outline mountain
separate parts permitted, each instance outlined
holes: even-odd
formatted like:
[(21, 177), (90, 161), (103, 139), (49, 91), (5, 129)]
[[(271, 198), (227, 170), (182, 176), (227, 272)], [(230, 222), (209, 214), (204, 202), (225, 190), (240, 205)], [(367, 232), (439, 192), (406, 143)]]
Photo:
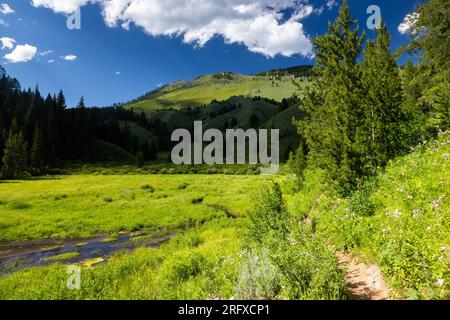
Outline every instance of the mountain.
[(285, 98), (289, 98), (298, 91), (297, 86), (305, 82), (311, 75), (311, 66), (301, 66), (294, 68), (275, 70), (264, 73), (259, 73), (255, 75), (243, 75), (227, 72), (211, 75), (201, 76), (194, 80), (177, 82), (162, 87), (124, 105), (124, 108), (148, 114), (160, 110), (174, 109), (179, 110), (186, 107), (196, 107), (209, 104), (213, 101), (221, 101), (226, 100), (234, 96), (240, 96), (248, 98), (259, 97), (271, 99), (280, 102)]

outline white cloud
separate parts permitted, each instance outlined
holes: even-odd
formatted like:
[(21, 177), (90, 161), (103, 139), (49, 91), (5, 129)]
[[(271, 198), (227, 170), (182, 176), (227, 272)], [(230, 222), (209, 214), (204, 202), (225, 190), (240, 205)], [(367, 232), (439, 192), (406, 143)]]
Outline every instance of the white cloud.
[(74, 61), (78, 58), (76, 57), (78, 56), (71, 54), (64, 56), (61, 58), (67, 61)]
[(5, 15), (14, 13), (15, 11), (6, 3), (1, 3), (0, 6), (0, 12)]
[(47, 61), (49, 62), (47, 63), (51, 64), (55, 62), (55, 60), (53, 59), (51, 59)]
[(419, 17), (419, 14), (417, 13), (413, 13), (406, 15), (406, 16), (403, 21), (398, 27), (398, 31), (402, 34), (412, 33), (413, 32), (413, 28), (417, 21)]
[(53, 53), (53, 50), (44, 50), (46, 51), (42, 51), (38, 53), (38, 55), (44, 57)]
[(1, 39), (0, 37), (0, 42), (2, 46), (1, 45), (1, 50), (8, 49), (13, 49), (14, 47), (15, 41), (16, 43), (15, 39), (8, 37), (2, 37)]
[(0, 26), (8, 27), (9, 25), (9, 23), (3, 19), (0, 19)]
[(36, 54), (37, 52), (37, 48), (33, 46), (26, 44), (24, 45), (17, 45), (15, 49), (10, 53), (5, 55), (4, 58), (10, 62), (12, 63), (27, 62), (32, 60)]
[(336, 0), (327, 0), (326, 6), (327, 6), (329, 10), (331, 10), (336, 6), (338, 6), (338, 4)]
[[(49, 8), (56, 12), (68, 14), (88, 3), (97, 3), (101, 6), (103, 16), (107, 25), (111, 27), (120, 26), (126, 29), (132, 24), (141, 28), (148, 34), (152, 36), (181, 36), (184, 42), (202, 47), (215, 36), (221, 36), (228, 43), (236, 43), (245, 45), (250, 51), (273, 57), (279, 54), (286, 56), (297, 54), (308, 56), (312, 56), (312, 45), (300, 21), (314, 12), (314, 8), (308, 4), (308, 0), (164, 0), (71, 0), (32, 0), (33, 6)], [(286, 10), (293, 12), (292, 16), (287, 18), (282, 14)]]
[(101, 0), (32, 0), (32, 5), (36, 7), (43, 7), (51, 9), (56, 12), (61, 13), (65, 13), (67, 14), (75, 12), (78, 8), (85, 5), (89, 2), (98, 2)]
[(120, 71), (116, 71), (115, 73), (116, 75), (120, 75), (122, 73)]

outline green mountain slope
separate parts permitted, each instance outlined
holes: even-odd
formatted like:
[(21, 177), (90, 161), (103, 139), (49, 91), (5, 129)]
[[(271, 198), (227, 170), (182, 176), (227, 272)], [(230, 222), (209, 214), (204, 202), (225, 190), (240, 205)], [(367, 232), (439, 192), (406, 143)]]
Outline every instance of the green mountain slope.
[(233, 96), (254, 97), (259, 96), (264, 98), (268, 98), (280, 101), (284, 98), (289, 98), (298, 90), (292, 81), (301, 82), (298, 80), (293, 80), (292, 76), (277, 77), (275, 76), (247, 76), (226, 73), (206, 76), (204, 76), (189, 82), (178, 82), (164, 87), (157, 91), (150, 93), (145, 96), (123, 106), (128, 109), (132, 108), (137, 111), (141, 112), (150, 113), (157, 110), (172, 109), (180, 109), (184, 107), (196, 107), (210, 103), (214, 100), (221, 101), (226, 100)]

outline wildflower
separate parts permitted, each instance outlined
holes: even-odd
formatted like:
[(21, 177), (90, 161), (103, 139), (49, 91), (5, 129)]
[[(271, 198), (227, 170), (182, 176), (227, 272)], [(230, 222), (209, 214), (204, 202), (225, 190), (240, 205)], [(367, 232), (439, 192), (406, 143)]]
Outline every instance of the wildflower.
[(401, 216), (402, 214), (397, 208), (394, 213), (394, 217), (397, 218)]
[(406, 199), (411, 200), (414, 198), (411, 194), (409, 197), (408, 195), (408, 198)]
[(444, 280), (442, 279), (438, 279), (437, 281), (437, 285), (442, 286), (444, 285)]
[(444, 195), (442, 196), (438, 199), (434, 201), (433, 202), (432, 207), (435, 208), (439, 208), (441, 203), (442, 203), (446, 196)]
[(445, 246), (441, 246), (443, 247), (440, 247), (440, 251), (446, 252), (444, 251), (446, 251), (446, 247)]
[(427, 228), (427, 231), (431, 231), (432, 229), (431, 225), (430, 227), (429, 225)]

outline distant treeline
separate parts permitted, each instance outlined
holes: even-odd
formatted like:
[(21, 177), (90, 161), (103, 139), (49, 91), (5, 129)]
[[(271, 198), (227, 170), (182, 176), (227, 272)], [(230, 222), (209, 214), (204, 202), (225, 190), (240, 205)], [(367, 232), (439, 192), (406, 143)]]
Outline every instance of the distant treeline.
[(314, 66), (310, 65), (304, 65), (300, 66), (296, 66), (282, 69), (276, 69), (266, 72), (261, 72), (254, 75), (259, 76), (268, 76), (283, 77), (293, 75), (291, 76), (299, 77), (303, 77), (307, 78), (311, 77), (315, 75), (314, 68)]
[(138, 115), (121, 107), (99, 108), (86, 108), (82, 97), (76, 108), (67, 108), (65, 97), (61, 90), (57, 96), (42, 97), (38, 89), (32, 90), (22, 90), (18, 81), (8, 76), (4, 69), (0, 66), (0, 158), (2, 162), (1, 175), (6, 178), (20, 177), (27, 172), (39, 174), (50, 168), (58, 166), (67, 161), (80, 161), (99, 160), (96, 150), (96, 142), (100, 140), (120, 147), (135, 156), (137, 160), (150, 160), (156, 158), (157, 148), (156, 144), (149, 141), (140, 141), (139, 137), (133, 134), (128, 124), (132, 122), (146, 128), (159, 126), (149, 123), (144, 113)]

